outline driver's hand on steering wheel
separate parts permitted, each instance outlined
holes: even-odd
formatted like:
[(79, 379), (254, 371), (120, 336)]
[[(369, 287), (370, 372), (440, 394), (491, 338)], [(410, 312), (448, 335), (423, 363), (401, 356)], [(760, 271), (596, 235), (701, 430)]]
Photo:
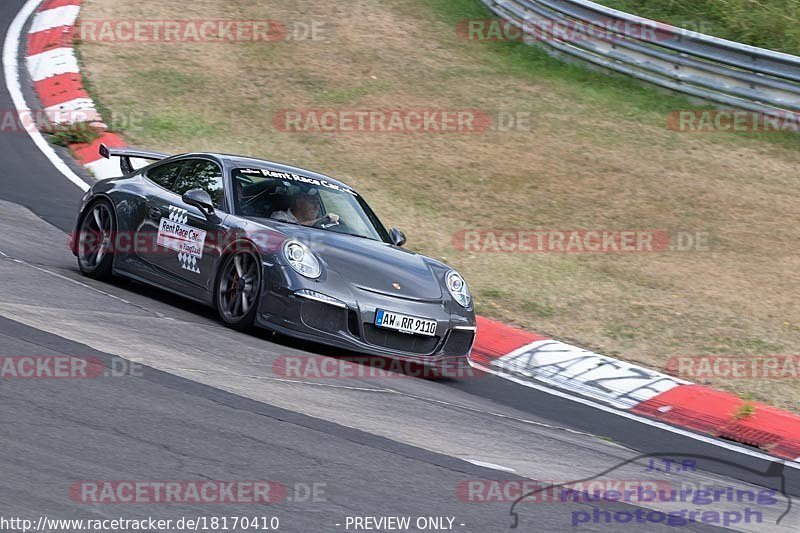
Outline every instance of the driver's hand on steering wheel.
[(326, 229), (330, 227), (335, 226), (339, 224), (340, 218), (337, 214), (333, 213), (327, 213), (327, 214), (315, 222), (314, 225), (315, 227), (319, 227), (323, 229)]

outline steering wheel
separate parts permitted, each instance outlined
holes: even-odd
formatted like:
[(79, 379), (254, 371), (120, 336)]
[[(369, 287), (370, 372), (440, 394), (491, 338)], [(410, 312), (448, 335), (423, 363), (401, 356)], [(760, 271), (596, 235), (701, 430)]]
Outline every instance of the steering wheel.
[[(326, 229), (333, 226), (339, 225), (341, 220), (339, 216), (332, 213), (328, 213), (318, 220), (312, 226), (316, 228)], [(336, 217), (335, 221), (333, 220), (331, 215), (334, 215)]]

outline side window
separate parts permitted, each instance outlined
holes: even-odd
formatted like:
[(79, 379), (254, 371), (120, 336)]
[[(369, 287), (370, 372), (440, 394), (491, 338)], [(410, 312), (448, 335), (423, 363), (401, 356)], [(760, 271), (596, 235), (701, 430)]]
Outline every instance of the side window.
[(181, 195), (190, 190), (195, 189), (202, 189), (209, 193), (216, 209), (224, 209), (225, 205), (224, 198), (224, 192), (223, 177), (221, 169), (216, 163), (206, 160), (190, 160), (184, 173), (173, 185), (172, 189), (176, 194)]
[(185, 162), (183, 161), (178, 161), (152, 168), (147, 172), (146, 177), (157, 184), (167, 189), (171, 189)]

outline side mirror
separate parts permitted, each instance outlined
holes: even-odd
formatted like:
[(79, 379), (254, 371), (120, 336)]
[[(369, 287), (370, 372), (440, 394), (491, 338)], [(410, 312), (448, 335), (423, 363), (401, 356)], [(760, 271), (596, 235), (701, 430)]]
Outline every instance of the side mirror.
[(192, 189), (183, 194), (182, 201), (187, 204), (196, 207), (202, 211), (207, 218), (214, 216), (215, 212), (212, 200), (209, 194), (205, 190), (199, 189)]
[(390, 230), (389, 235), (391, 240), (394, 245), (401, 247), (406, 243), (406, 237), (404, 233), (399, 229), (395, 227)]

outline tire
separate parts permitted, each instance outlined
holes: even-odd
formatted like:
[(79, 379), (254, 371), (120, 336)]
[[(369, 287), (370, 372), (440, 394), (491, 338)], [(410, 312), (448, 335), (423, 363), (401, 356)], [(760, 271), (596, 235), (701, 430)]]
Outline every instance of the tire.
[(80, 270), (85, 276), (95, 279), (108, 279), (112, 276), (113, 256), (112, 241), (116, 230), (116, 220), (113, 207), (108, 200), (102, 199), (93, 203), (84, 211), (79, 225), (77, 251), (78, 265)]
[(217, 280), (214, 299), (217, 311), (221, 319), (227, 326), (241, 330), (251, 327), (254, 322), (259, 307), (262, 278), (261, 263), (256, 252), (246, 249), (235, 251), (224, 258)]

